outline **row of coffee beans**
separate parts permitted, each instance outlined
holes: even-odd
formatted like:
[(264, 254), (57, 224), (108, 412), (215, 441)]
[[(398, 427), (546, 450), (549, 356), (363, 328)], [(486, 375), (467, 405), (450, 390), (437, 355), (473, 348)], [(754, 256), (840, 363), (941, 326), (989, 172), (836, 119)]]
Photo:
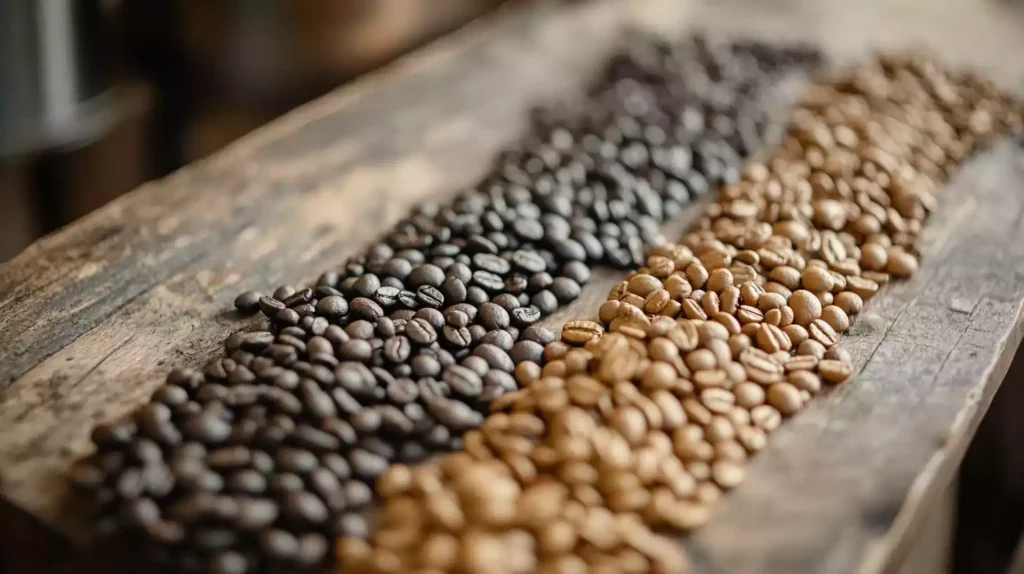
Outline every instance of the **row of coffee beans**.
[(383, 506), (372, 539), (340, 538), (336, 547), (343, 572), (397, 573), (414, 571), (475, 573), (687, 572), (682, 546), (662, 530), (685, 533), (706, 523), (722, 494), (745, 480), (748, 458), (765, 447), (768, 435), (826, 385), (846, 382), (854, 371), (849, 355), (835, 344), (869, 299), (892, 277), (906, 277), (916, 270), (921, 223), (936, 204), (936, 190), (977, 145), (1022, 127), (1021, 104), (972, 75), (949, 72), (922, 58), (883, 58), (864, 63), (831, 83), (813, 86), (796, 113), (782, 149), (763, 163), (748, 163), (739, 182), (723, 187), (718, 200), (680, 244), (652, 248), (644, 266), (613, 287), (596, 320), (569, 321), (543, 352), (544, 366), (526, 361), (515, 368), (522, 389), (498, 397), (480, 428), (463, 435), (463, 451), (420, 466), (394, 465), (377, 482)]
[(374, 497), (373, 482), (393, 461), (420, 461), (431, 452), (463, 448), (463, 433), (480, 426), (492, 400), (519, 387), (513, 374), (517, 364), (538, 362), (554, 335), (536, 321), (578, 295), (594, 264), (636, 265), (643, 261), (643, 243), (659, 240), (658, 225), (693, 196), (738, 177), (739, 160), (758, 145), (768, 129), (760, 96), (785, 71), (815, 65), (818, 56), (812, 50), (707, 43), (699, 39), (675, 45), (648, 40), (615, 57), (581, 112), (537, 114), (535, 129), (520, 147), (503, 155), (488, 178), (447, 205), (424, 205), (339, 269), (326, 271), (311, 288), (281, 287), (269, 296), (249, 291), (236, 298), (236, 308), (265, 316), (263, 327), (227, 338), (224, 355), (198, 371), (177, 368), (146, 405), (125, 419), (94, 429), (97, 455), (75, 470), (75, 479), (98, 504), (105, 526), (143, 533), (178, 569), (229, 574), (264, 570), (288, 571), (322, 564), (334, 536), (360, 537), (369, 533), (365, 512)]

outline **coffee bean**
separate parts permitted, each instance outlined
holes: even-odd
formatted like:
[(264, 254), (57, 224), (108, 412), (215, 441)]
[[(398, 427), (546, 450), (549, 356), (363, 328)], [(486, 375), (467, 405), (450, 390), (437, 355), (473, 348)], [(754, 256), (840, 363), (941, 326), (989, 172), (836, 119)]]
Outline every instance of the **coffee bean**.
[(260, 309), (260, 300), (263, 296), (262, 294), (256, 291), (246, 291), (237, 296), (234, 302), (234, 306), (240, 311), (244, 313), (253, 313)]
[(323, 522), (327, 519), (329, 513), (327, 508), (321, 500), (315, 495), (309, 492), (302, 490), (292, 490), (285, 495), (283, 507), (283, 514), (293, 519), (300, 520), (312, 524), (319, 524)]
[(464, 396), (470, 397), (474, 397), (479, 395), (482, 389), (482, 381), (479, 375), (467, 368), (459, 365), (453, 365), (445, 370), (443, 380), (456, 392)]
[(513, 310), (511, 314), (513, 319), (517, 326), (526, 327), (531, 325), (540, 319), (541, 312), (535, 307), (531, 306), (529, 307), (520, 307)]
[(509, 313), (502, 307), (494, 303), (489, 302), (481, 305), (478, 313), (480, 324), (488, 330), (504, 329), (508, 327), (510, 323)]
[(410, 321), (406, 326), (406, 336), (413, 342), (420, 345), (427, 345), (437, 340), (437, 334), (433, 326), (423, 318), (417, 318)]

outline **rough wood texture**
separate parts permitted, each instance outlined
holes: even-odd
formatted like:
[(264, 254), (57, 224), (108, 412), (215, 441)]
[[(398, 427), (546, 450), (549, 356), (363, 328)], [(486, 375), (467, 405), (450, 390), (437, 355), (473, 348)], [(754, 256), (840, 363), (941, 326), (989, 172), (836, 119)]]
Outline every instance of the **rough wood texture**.
[[(840, 56), (857, 55), (869, 45), (928, 45), (956, 62), (983, 65), (1006, 83), (1019, 81), (1024, 68), (1022, 18), (1012, 7), (996, 2), (787, 0), (720, 0), (698, 4), (654, 0), (605, 2), (534, 8), (491, 18), (279, 120), (213, 158), (140, 189), (39, 243), (0, 269), (0, 524), (25, 512), (74, 540), (85, 535), (68, 503), (64, 473), (69, 463), (89, 451), (87, 428), (141, 404), (173, 364), (197, 364), (244, 323), (227, 310), (236, 292), (311, 278), (374, 237), (419, 199), (442, 196), (480, 175), (496, 148), (520, 133), (524, 111), (537, 100), (569, 94), (612, 45), (616, 30), (636, 17), (672, 32), (685, 20), (715, 32), (820, 40)], [(941, 211), (929, 225), (927, 255), (918, 276), (873, 300), (846, 343), (865, 371), (856, 379), (785, 426), (753, 465), (749, 482), (728, 498), (711, 524), (687, 541), (700, 573), (876, 572), (896, 569), (927, 508), (946, 487), (1020, 340), (1024, 265), (1024, 175), (1019, 150), (1008, 144), (975, 160), (945, 192)], [(551, 321), (592, 314), (618, 272), (601, 273), (577, 303)], [(700, 206), (673, 223), (679, 230)]]

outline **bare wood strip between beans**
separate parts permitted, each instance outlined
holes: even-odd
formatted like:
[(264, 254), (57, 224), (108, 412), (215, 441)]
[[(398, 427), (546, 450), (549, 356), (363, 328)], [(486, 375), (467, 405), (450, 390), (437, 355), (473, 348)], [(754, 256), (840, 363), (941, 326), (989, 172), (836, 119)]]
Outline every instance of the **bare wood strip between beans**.
[(740, 181), (722, 187), (718, 200), (680, 243), (654, 246), (643, 266), (613, 287), (596, 320), (568, 321), (559, 340), (545, 345), (542, 363), (521, 362), (514, 372), (524, 388), (498, 397), (480, 428), (464, 434), (462, 452), (448, 454), (435, 464), (392, 466), (377, 483), (383, 501), (379, 525), (371, 540), (340, 538), (336, 549), (347, 572), (463, 572), (467, 573), (686, 572), (688, 560), (670, 532), (687, 532), (706, 524), (722, 494), (744, 482), (748, 458), (763, 448), (770, 434), (828, 384), (842, 384), (854, 374), (849, 355), (835, 344), (868, 301), (893, 278), (908, 277), (917, 269), (921, 228), (942, 184), (975, 149), (1021, 127), (1021, 104), (974, 75), (946, 71), (924, 58), (881, 57), (859, 65), (831, 83), (812, 86), (795, 114), (780, 150), (763, 163), (747, 163)]

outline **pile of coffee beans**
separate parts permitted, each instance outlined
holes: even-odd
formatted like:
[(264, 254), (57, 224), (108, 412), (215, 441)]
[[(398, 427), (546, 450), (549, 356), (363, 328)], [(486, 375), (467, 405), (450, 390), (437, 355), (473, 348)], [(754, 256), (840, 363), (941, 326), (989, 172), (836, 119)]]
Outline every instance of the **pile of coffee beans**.
[(937, 188), (976, 147), (1022, 126), (1022, 104), (972, 75), (945, 71), (924, 58), (885, 57), (865, 63), (831, 83), (812, 87), (790, 126), (781, 150), (762, 163), (746, 164), (740, 181), (726, 186), (683, 242), (651, 248), (645, 264), (612, 289), (596, 320), (570, 321), (543, 352), (544, 365), (523, 361), (514, 371), (523, 388), (497, 397), (481, 427), (463, 435), (463, 451), (420, 466), (393, 465), (377, 483), (383, 506), (373, 539), (341, 538), (335, 547), (345, 571), (387, 573), (414, 571), (482, 573), (575, 572), (685, 572), (688, 568), (680, 545), (661, 530), (685, 533), (706, 523), (723, 492), (739, 485), (746, 477), (746, 463), (784, 419), (800, 411), (825, 384), (842, 384), (854, 374), (849, 355), (835, 344), (869, 299), (893, 277), (907, 277), (917, 269), (920, 233), (925, 216), (935, 208)]
[(738, 163), (766, 137), (768, 119), (761, 96), (785, 71), (814, 66), (819, 59), (812, 49), (707, 43), (700, 39), (673, 45), (647, 39), (614, 58), (581, 110), (537, 112), (533, 131), (518, 148), (501, 155), (491, 175), (447, 205), (423, 204), (374, 244), (304, 288), (282, 286), (271, 294), (243, 292), (234, 303), (241, 312), (262, 314), (263, 325), (227, 338), (224, 353), (200, 370), (174, 369), (149, 403), (127, 417), (93, 430), (97, 454), (74, 469), (74, 480), (97, 505), (100, 529), (141, 533), (177, 570), (229, 574), (262, 571), (293, 571), (322, 565), (334, 536), (361, 537), (370, 532), (366, 512), (375, 495), (372, 485), (392, 462), (418, 462), (433, 452), (464, 448), (495, 399), (518, 389), (516, 365), (536, 365), (556, 336), (537, 324), (541, 317), (578, 297), (593, 264), (635, 266), (643, 262), (643, 244), (661, 241), (657, 226), (692, 197), (738, 177)]

